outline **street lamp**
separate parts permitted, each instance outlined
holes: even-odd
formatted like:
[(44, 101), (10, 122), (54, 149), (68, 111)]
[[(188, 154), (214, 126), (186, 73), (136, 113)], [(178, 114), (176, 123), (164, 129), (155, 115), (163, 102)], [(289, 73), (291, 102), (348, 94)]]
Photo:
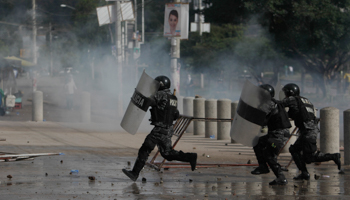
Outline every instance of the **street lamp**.
[(59, 6), (63, 7), (65, 7), (75, 10), (77, 9), (73, 7), (65, 4), (62, 4)]

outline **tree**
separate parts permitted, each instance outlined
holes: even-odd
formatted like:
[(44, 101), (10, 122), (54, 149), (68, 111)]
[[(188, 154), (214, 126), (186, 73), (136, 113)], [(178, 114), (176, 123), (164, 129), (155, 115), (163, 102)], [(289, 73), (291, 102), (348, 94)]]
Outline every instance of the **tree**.
[(298, 59), (306, 71), (310, 73), (313, 79), (323, 92), (324, 97), (327, 93), (326, 88), (326, 81), (334, 78), (337, 71), (341, 70), (343, 64), (350, 60), (350, 45), (348, 45), (350, 40), (350, 17), (349, 13), (350, 0), (304, 0), (294, 1), (290, 0), (286, 1), (274, 0), (247, 0), (245, 6), (256, 13), (261, 14), (261, 18), (260, 22), (263, 26), (268, 27), (269, 32), (273, 34), (275, 42), (284, 53), (291, 58)]

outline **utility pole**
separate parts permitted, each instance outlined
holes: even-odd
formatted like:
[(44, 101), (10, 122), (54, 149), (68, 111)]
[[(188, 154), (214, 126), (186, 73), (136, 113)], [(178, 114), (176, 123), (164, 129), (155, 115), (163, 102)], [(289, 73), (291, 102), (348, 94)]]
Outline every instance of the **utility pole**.
[[(210, 32), (210, 23), (205, 23), (204, 16), (202, 13), (203, 8), (204, 6), (207, 7), (209, 6), (206, 4), (203, 6), (203, 0), (194, 0), (194, 10), (197, 10), (198, 8), (198, 14), (195, 14), (195, 22), (191, 23), (191, 32), (197, 32), (198, 30), (199, 35), (202, 36), (202, 33), (205, 32)], [(204, 74), (201, 73), (201, 88), (204, 88)], [(202, 42), (202, 38), (201, 36), (201, 40)]]
[[(33, 63), (36, 64), (37, 64), (36, 44), (37, 29), (36, 28), (36, 4), (35, 0), (32, 0), (32, 4), (33, 14), (32, 18), (33, 22)], [(35, 92), (37, 88), (37, 81), (36, 72), (32, 71), (32, 91)]]
[(50, 75), (53, 76), (53, 64), (52, 49), (52, 26), (50, 21), (49, 26), (49, 32), (50, 48)]
[[(178, 58), (180, 58), (180, 39), (176, 38), (177, 37), (172, 37), (171, 40), (171, 60), (170, 69), (171, 67), (170, 73), (173, 84), (174, 89), (176, 89), (177, 93), (180, 94), (180, 74), (178, 64)], [(182, 0), (176, 0), (173, 2), (178, 3), (182, 2), (180, 1)]]
[[(136, 48), (140, 51), (141, 50), (140, 45), (143, 44), (144, 44), (144, 7), (144, 0), (142, 0), (141, 7), (141, 13), (142, 11), (141, 18), (141, 33), (142, 31), (141, 41), (138, 40), (138, 35), (139, 37), (140, 31), (138, 30), (137, 11), (138, 7), (137, 4), (137, 0), (134, 0), (135, 18), (134, 26), (134, 30), (136, 34), (136, 38), (134, 38), (134, 48)], [(135, 62), (134, 61), (135, 67), (135, 79), (137, 84), (139, 78), (138, 71), (138, 62), (137, 64), (135, 60), (139, 57), (134, 56), (137, 54), (133, 53), (133, 58)]]
[(33, 22), (33, 63), (36, 64), (37, 64), (37, 60), (36, 47), (36, 38), (37, 34), (36, 23), (36, 4), (35, 0), (32, 0), (32, 6), (33, 14), (32, 18)]
[(121, 42), (122, 38), (121, 27), (121, 17), (120, 10), (121, 8), (120, 1), (118, 0), (115, 2), (116, 12), (116, 20), (115, 24), (116, 30), (116, 46), (117, 66), (117, 75), (118, 85), (117, 83), (118, 93), (117, 101), (118, 116), (122, 117), (124, 112), (123, 109), (123, 102), (122, 97), (123, 91), (123, 79), (122, 81), (123, 75), (122, 77), (123, 70), (123, 66), (122, 47)]
[(198, 0), (198, 4), (199, 14), (197, 15), (198, 19), (198, 23), (199, 35), (202, 36), (202, 22), (204, 22), (202, 18), (203, 14), (202, 16), (202, 0)]

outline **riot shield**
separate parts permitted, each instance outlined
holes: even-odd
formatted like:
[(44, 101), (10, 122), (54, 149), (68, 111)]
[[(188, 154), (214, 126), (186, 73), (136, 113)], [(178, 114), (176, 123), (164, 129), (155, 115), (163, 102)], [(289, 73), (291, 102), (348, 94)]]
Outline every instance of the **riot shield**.
[(159, 82), (155, 80), (148, 75), (143, 70), (143, 74), (141, 76), (134, 93), (132, 96), (126, 111), (120, 124), (123, 129), (129, 133), (134, 135), (137, 131), (150, 105), (149, 99), (148, 98), (155, 94), (157, 91), (159, 87)]
[(261, 128), (264, 124), (265, 119), (267, 114), (264, 108), (268, 106), (268, 104), (271, 100), (271, 95), (265, 90), (259, 87), (254, 85), (247, 80), (244, 85), (237, 108), (237, 112), (235, 115), (232, 125), (230, 133), (232, 139), (237, 142), (246, 146), (252, 147), (256, 145), (261, 134), (259, 135)]

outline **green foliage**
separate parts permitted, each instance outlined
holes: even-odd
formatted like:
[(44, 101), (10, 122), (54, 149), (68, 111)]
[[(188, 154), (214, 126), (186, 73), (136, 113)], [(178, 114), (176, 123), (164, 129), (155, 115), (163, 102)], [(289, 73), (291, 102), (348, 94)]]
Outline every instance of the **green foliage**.
[(243, 27), (238, 25), (237, 26), (230, 24), (225, 24), (221, 26), (213, 25), (211, 27), (211, 33), (203, 33), (202, 37), (197, 33), (190, 33), (189, 40), (181, 42), (181, 56), (185, 63), (192, 66), (195, 71), (201, 71), (205, 70), (209, 68), (214, 69), (219, 69), (225, 67), (218, 64), (221, 60), (223, 56), (231, 55), (235, 45), (240, 39), (243, 35)]
[(238, 24), (245, 23), (246, 21), (249, 17), (249, 12), (244, 5), (245, 1), (239, 0), (206, 0), (205, 2), (212, 5), (210, 7), (205, 9), (203, 13), (204, 13), (206, 20), (207, 21), (211, 23), (220, 24)]
[[(269, 28), (270, 33), (274, 34), (274, 38), (276, 43), (283, 51), (287, 55), (302, 61), (304, 68), (309, 72), (313, 73), (314, 80), (318, 80), (325, 95), (325, 88), (323, 78), (333, 78), (333, 72), (340, 70), (343, 64), (349, 61), (350, 57), (349, 53), (350, 47), (350, 17), (348, 10), (350, 4), (349, 0), (336, 1), (328, 0), (302, 0), (298, 1), (266, 0), (248, 0), (245, 4), (258, 13), (263, 14), (260, 22)], [(257, 4), (253, 3), (260, 2)]]
[(96, 7), (100, 6), (100, 0), (78, 0), (76, 5), (76, 9), (73, 13), (74, 29), (75, 34), (76, 33), (78, 41), (79, 41), (80, 47), (85, 46), (95, 47), (109, 41), (110, 38), (106, 38), (105, 36), (108, 35), (108, 26), (99, 27), (96, 11)]

